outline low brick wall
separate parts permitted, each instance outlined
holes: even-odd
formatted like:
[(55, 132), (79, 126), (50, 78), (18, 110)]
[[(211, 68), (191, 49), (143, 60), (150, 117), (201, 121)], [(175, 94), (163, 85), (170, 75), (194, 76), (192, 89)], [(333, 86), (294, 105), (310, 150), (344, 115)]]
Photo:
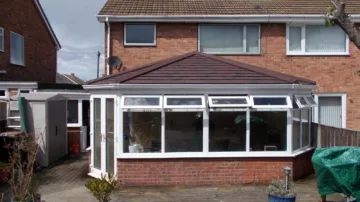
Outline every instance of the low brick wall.
[(245, 158), (210, 158), (164, 159), (118, 159), (118, 170), (117, 175), (120, 183), (126, 186), (173, 185), (205, 185), (228, 184), (265, 184), (275, 179), (284, 179), (283, 167), (288, 166), (294, 171), (293, 179), (295, 180), (312, 173), (311, 157), (314, 150), (312, 150), (295, 157), (277, 158), (267, 157)]

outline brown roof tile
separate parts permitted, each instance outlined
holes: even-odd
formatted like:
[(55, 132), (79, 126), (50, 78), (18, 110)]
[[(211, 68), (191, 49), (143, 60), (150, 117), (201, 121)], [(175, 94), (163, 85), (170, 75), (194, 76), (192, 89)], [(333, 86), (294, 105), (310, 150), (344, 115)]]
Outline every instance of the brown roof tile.
[(282, 73), (273, 71), (263, 68), (219, 57), (197, 52), (192, 52), (182, 55), (173, 57), (157, 62), (101, 78), (87, 82), (87, 84), (109, 84), (113, 83), (136, 84), (304, 84), (315, 85), (316, 82)]
[[(144, 15), (152, 15), (156, 16), (161, 15), (243, 15), (274, 14), (322, 14), (326, 13), (328, 8), (331, 4), (330, 0), (108, 0), (107, 2), (98, 15), (117, 15), (121, 16)], [(351, 14), (360, 14), (360, 0), (347, 0), (346, 11)]]

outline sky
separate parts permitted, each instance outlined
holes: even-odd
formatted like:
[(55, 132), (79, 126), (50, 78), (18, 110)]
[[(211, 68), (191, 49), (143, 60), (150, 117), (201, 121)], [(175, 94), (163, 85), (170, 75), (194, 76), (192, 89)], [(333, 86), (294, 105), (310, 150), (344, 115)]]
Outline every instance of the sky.
[(97, 60), (97, 53), (99, 50), (101, 54), (100, 63), (100, 77), (104, 72), (104, 25), (97, 20), (96, 16), (107, 0), (40, 0), (40, 2), (60, 43), (62, 48), (58, 53), (58, 72), (68, 74), (73, 73), (77, 76), (86, 81), (91, 79), (96, 78)]

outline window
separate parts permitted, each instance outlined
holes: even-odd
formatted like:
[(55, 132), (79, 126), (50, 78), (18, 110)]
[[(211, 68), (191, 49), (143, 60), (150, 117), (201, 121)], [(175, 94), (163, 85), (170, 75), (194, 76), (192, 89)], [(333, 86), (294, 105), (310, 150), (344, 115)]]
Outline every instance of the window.
[(141, 46), (152, 45), (156, 45), (156, 25), (154, 24), (125, 24), (124, 27), (125, 32), (124, 33), (124, 45), (137, 45)]
[(123, 137), (124, 151), (126, 153), (142, 153), (157, 152), (161, 152), (161, 112), (123, 112), (123, 129), (124, 133)]
[(211, 112), (209, 119), (209, 151), (211, 152), (240, 151), (246, 151), (246, 112)]
[(165, 152), (203, 152), (203, 112), (165, 112)]
[(205, 108), (205, 100), (204, 96), (164, 96), (164, 100), (165, 100), (164, 104), (164, 108)]
[(162, 106), (162, 101), (161, 96), (123, 96), (122, 99), (122, 108), (128, 109), (135, 108), (161, 108)]
[(253, 105), (254, 108), (292, 108), (291, 100), (289, 96), (251, 96), (251, 98)]
[(303, 25), (295, 26), (291, 25), (287, 27), (287, 55), (296, 55), (300, 54), (307, 55), (344, 55), (348, 54), (348, 38), (344, 31), (340, 27), (336, 26), (331, 26), (327, 27), (324, 25)]
[(317, 106), (317, 104), (314, 100), (311, 95), (296, 95), (295, 97), (295, 101), (298, 107), (301, 108), (313, 107)]
[(199, 26), (199, 50), (202, 52), (216, 54), (260, 54), (260, 25), (214, 25), (204, 24)]
[(301, 148), (301, 140), (300, 142), (301, 134), (301, 115), (301, 110), (298, 109), (293, 111), (293, 131), (292, 129), (293, 135), (293, 150), (297, 150), (297, 149)]
[(248, 96), (238, 96), (236, 97), (209, 97), (209, 106), (212, 107), (247, 107), (251, 106), (251, 104)]
[(20, 35), (13, 32), (11, 32), (10, 37), (10, 61), (12, 64), (19, 65), (24, 65), (24, 37)]
[(68, 124), (75, 124), (79, 123), (78, 108), (78, 100), (68, 100), (68, 105), (67, 103), (68, 111)]
[(6, 90), (0, 90), (0, 97), (5, 97), (6, 95)]
[(309, 141), (310, 125), (309, 117), (310, 111), (309, 109), (305, 109), (301, 110), (301, 115), (302, 133), (302, 147), (304, 147), (309, 145)]
[(0, 51), (4, 52), (4, 29), (0, 27)]

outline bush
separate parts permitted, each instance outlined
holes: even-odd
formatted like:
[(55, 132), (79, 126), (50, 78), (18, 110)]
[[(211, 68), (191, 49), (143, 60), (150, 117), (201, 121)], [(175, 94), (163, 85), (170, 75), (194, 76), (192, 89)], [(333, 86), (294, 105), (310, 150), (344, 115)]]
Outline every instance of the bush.
[(275, 180), (270, 183), (267, 190), (269, 194), (280, 197), (287, 197), (296, 195), (294, 187), (293, 182), (289, 181), (289, 189), (286, 188), (286, 184), (285, 180)]
[(110, 197), (111, 193), (115, 190), (118, 184), (118, 182), (115, 175), (109, 173), (107, 177), (102, 175), (100, 179), (92, 179), (86, 184), (85, 185), (86, 187), (96, 199), (100, 202), (108, 202), (111, 200)]

